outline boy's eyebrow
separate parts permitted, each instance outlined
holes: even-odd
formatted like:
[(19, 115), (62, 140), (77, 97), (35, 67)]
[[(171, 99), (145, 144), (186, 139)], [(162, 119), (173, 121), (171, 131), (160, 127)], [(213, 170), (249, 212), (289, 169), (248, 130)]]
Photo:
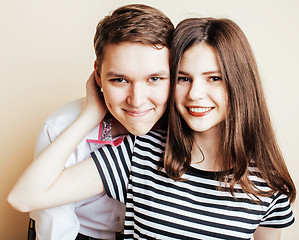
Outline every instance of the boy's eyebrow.
[(108, 77), (112, 77), (125, 78), (126, 76), (127, 75), (117, 73), (112, 71), (109, 72), (105, 74), (107, 78)]
[(149, 77), (156, 76), (170, 77), (169, 76), (169, 71), (165, 71), (163, 70), (161, 71), (160, 71), (150, 74)]
[[(159, 71), (154, 73), (149, 74), (147, 77), (160, 76), (162, 76), (166, 78), (167, 77), (169, 77), (169, 71), (161, 70), (163, 71)], [(109, 72), (105, 74), (106, 77), (110, 77), (124, 78), (128, 78), (127, 77), (125, 74), (122, 74), (112, 71)]]

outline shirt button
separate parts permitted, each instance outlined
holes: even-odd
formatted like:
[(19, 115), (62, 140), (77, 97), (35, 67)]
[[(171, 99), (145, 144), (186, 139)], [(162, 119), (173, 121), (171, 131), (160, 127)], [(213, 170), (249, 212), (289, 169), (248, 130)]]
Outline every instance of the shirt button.
[(116, 220), (118, 223), (120, 221), (120, 217), (117, 217)]

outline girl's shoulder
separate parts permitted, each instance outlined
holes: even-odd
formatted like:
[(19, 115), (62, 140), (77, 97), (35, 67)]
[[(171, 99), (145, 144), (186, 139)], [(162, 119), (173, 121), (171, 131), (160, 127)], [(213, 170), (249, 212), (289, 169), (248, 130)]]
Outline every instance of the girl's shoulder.
[(155, 145), (159, 144), (165, 146), (167, 136), (167, 132), (165, 130), (157, 129), (149, 131), (147, 134), (140, 136), (136, 136), (136, 141), (145, 142)]

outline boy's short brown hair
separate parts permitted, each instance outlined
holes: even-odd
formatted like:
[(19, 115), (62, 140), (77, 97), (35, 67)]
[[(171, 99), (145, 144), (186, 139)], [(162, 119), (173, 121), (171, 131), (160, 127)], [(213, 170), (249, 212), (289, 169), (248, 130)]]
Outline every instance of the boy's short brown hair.
[(157, 9), (143, 4), (129, 4), (121, 7), (112, 12), (112, 14), (107, 16), (98, 23), (94, 40), (94, 46), (97, 59), (97, 64), (100, 70), (103, 58), (104, 49), (107, 44), (117, 44), (123, 42), (138, 42), (155, 47), (165, 47), (169, 48), (174, 27), (171, 21), (164, 13)]

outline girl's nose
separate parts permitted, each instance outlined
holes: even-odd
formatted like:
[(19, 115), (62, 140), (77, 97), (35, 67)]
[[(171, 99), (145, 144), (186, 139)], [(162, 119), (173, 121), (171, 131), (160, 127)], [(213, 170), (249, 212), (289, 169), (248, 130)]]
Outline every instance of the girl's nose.
[(191, 85), (189, 90), (188, 97), (193, 100), (195, 100), (203, 98), (206, 96), (206, 89), (207, 91), (206, 85), (204, 81), (198, 79), (194, 79), (194, 80)]

